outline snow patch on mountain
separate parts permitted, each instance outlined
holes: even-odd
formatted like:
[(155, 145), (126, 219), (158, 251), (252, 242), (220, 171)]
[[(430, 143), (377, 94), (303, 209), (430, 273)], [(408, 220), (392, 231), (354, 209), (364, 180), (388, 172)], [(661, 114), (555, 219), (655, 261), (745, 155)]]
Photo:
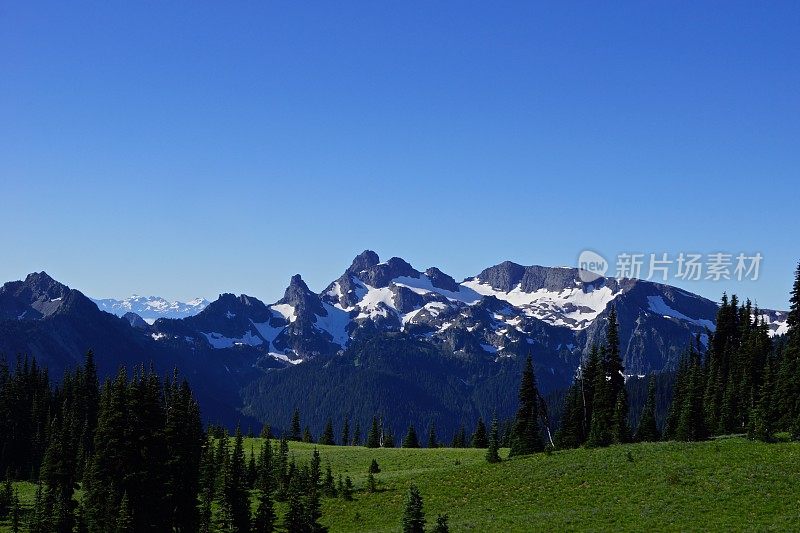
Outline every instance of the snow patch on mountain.
[(239, 338), (230, 338), (215, 332), (208, 333), (202, 332), (212, 347), (216, 349), (221, 349), (230, 348), (238, 345), (259, 346), (263, 344), (263, 339), (257, 335), (253, 335), (249, 330), (245, 335)]
[(315, 327), (320, 330), (329, 333), (335, 343), (343, 347), (349, 342), (349, 336), (347, 332), (347, 327), (350, 322), (350, 317), (349, 312), (323, 301), (323, 306), (328, 315), (324, 316), (316, 316)]
[(708, 329), (713, 332), (716, 328), (715, 324), (711, 321), (706, 319), (696, 319), (689, 317), (682, 313), (670, 307), (661, 296), (647, 296), (649, 310), (666, 318), (672, 318), (688, 322)]
[(277, 304), (270, 306), (270, 309), (280, 314), (280, 316), (289, 322), (293, 322), (296, 318), (295, 307), (289, 304)]
[(582, 330), (589, 326), (606, 308), (611, 301), (619, 295), (621, 291), (614, 292), (608, 286), (596, 287), (591, 285), (566, 288), (558, 292), (548, 290), (544, 288), (529, 292), (525, 292), (520, 284), (510, 291), (505, 292), (494, 289), (491, 285), (481, 282), (478, 277), (462, 282), (462, 285), (483, 296), (491, 296), (509, 303), (513, 306), (520, 309), (528, 316), (534, 317), (556, 326), (563, 326), (575, 330)]
[(765, 322), (769, 330), (769, 336), (772, 337), (784, 335), (788, 333), (789, 327), (787, 319), (788, 317), (788, 313), (779, 311), (766, 311), (760, 314), (761, 319)]

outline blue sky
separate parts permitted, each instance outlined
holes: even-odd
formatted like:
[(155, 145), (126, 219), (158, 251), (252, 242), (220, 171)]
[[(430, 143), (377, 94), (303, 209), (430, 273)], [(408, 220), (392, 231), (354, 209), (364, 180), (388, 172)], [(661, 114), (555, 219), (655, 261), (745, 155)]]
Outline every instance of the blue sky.
[(798, 258), (800, 135), (800, 10), (798, 2), (636, 2), (632, 3), (436, 2), (206, 2), (1, 2), (0, 11), (0, 280), (12, 280), (39, 269), (95, 297), (158, 294), (175, 299), (242, 291), (272, 302), (281, 296), (290, 276), (299, 272), (316, 291), (341, 274), (355, 254), (369, 247), (385, 258), (400, 255), (420, 269), (434, 265), (460, 279), (507, 258), (525, 264), (574, 265), (581, 250), (591, 248), (610, 258), (619, 252), (762, 252), (761, 280), (738, 283), (686, 282), (683, 286), (717, 300), (723, 289), (748, 295), (765, 307), (784, 308)]

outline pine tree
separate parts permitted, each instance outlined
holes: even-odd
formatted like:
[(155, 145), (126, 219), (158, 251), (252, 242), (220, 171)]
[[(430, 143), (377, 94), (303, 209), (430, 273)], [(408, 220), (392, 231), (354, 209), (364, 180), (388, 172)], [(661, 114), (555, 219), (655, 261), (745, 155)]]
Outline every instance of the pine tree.
[(419, 443), (417, 435), (413, 424), (410, 424), (408, 429), (406, 435), (403, 440), (402, 445), (403, 448), (420, 448)]
[(786, 344), (782, 351), (778, 374), (778, 386), (776, 403), (778, 411), (781, 415), (777, 425), (789, 430), (793, 440), (800, 440), (800, 263), (798, 263), (790, 299), (790, 310), (787, 316), (788, 332), (786, 336)]
[(319, 443), (322, 445), (335, 445), (335, 440), (332, 419), (328, 418), (322, 435)]
[(301, 441), (302, 437), (300, 419), (300, 414), (299, 409), (295, 408), (292, 417), (290, 427), (290, 440), (295, 441)]
[(132, 533), (135, 531), (134, 526), (131, 509), (130, 508), (127, 493), (124, 493), (120, 503), (114, 530), (117, 533)]
[(660, 440), (660, 437), (656, 422), (655, 410), (656, 402), (656, 380), (654, 375), (651, 375), (648, 382), (648, 392), (646, 401), (641, 415), (636, 433), (636, 440), (640, 442), (652, 442)]
[(704, 407), (705, 374), (698, 354), (692, 347), (689, 352), (685, 375), (681, 403), (678, 407), (678, 416), (674, 436), (675, 440), (686, 441), (696, 441), (705, 439), (707, 435)]
[(431, 423), (429, 427), (427, 445), (428, 448), (436, 448), (439, 446), (434, 423)]
[(509, 456), (515, 456), (529, 454), (545, 450), (539, 427), (538, 418), (539, 397), (534, 374), (531, 357), (529, 356), (526, 361), (523, 371), (519, 391), (519, 407), (515, 419), (511, 437)]
[(471, 444), (473, 448), (488, 448), (488, 440), (486, 427), (482, 417), (479, 417), (476, 425), (476, 429), (473, 435), (472, 434)]
[(202, 451), (200, 471), (200, 481), (198, 513), (198, 530), (203, 533), (209, 533), (211, 528), (212, 508), (216, 493), (216, 484), (218, 476), (217, 465), (215, 458), (214, 440), (210, 433), (206, 436), (206, 443), (203, 447)]
[(256, 480), (258, 473), (257, 474), (256, 456), (254, 450), (253, 444), (251, 443), (249, 458), (248, 457), (246, 472), (246, 487), (249, 489), (253, 489), (255, 486)]
[(314, 439), (310, 430), (309, 426), (306, 426), (303, 432), (302, 442), (307, 443), (314, 443)]
[(349, 417), (345, 416), (342, 428), (341, 442), (344, 447), (350, 445), (350, 434)]
[(379, 473), (382, 471), (381, 470), (377, 461), (373, 458), (369, 467), (368, 472), (371, 473)]
[(688, 354), (684, 354), (679, 361), (675, 376), (675, 382), (673, 386), (673, 395), (665, 423), (664, 432), (664, 438), (667, 440), (675, 440), (678, 422), (686, 394), (689, 361), (690, 359)]
[(486, 454), (486, 460), (490, 463), (496, 463), (501, 461), (499, 454), (499, 425), (496, 414), (494, 415), (492, 420), (488, 448)]
[(628, 404), (626, 389), (622, 388), (618, 393), (614, 408), (612, 426), (612, 442), (617, 444), (630, 442), (631, 438), (627, 420)]
[(321, 460), (319, 451), (315, 448), (312, 454), (307, 485), (305, 493), (305, 509), (307, 517), (306, 521), (310, 531), (319, 533), (328, 530), (318, 522), (322, 515), (320, 498), (321, 486)]
[(268, 424), (264, 424), (260, 433), (260, 438), (266, 440), (270, 440), (274, 438), (271, 426)]
[(21, 507), (19, 497), (15, 489), (11, 496), (9, 513), (11, 525), (11, 529), (12, 533), (17, 533), (20, 529)]
[[(613, 408), (615, 404), (611, 382), (607, 378), (605, 372), (601, 370), (594, 375), (592, 407), (592, 414), (589, 434), (586, 442), (586, 446), (591, 447), (597, 447), (608, 446), (612, 441)], [(605, 353), (605, 348), (600, 351)]]
[(462, 424), (456, 432), (453, 437), (451, 445), (452, 448), (466, 448), (466, 430), (464, 425)]
[(368, 472), (367, 485), (367, 489), (369, 493), (375, 493), (377, 489), (376, 487), (376, 483), (374, 475), (372, 472)]
[(353, 446), (360, 446), (361, 444), (361, 429), (360, 422), (356, 421), (356, 424), (353, 432), (352, 445)]
[(448, 514), (438, 514), (436, 525), (432, 531), (432, 533), (449, 533)]
[(243, 444), (243, 437), (239, 426), (237, 426), (233, 449), (224, 475), (223, 494), (222, 504), (228, 515), (228, 523), (225, 524), (225, 528), (240, 532), (249, 531), (250, 517), (249, 495), (246, 486), (246, 475)]
[(630, 431), (627, 423), (629, 411), (627, 393), (625, 386), (624, 368), (620, 351), (619, 328), (616, 310), (613, 305), (609, 311), (606, 335), (607, 345), (604, 362), (605, 373), (609, 380), (610, 390), (609, 397), (612, 403), (611, 437), (614, 443), (624, 443), (630, 441)]
[(599, 358), (596, 345), (592, 347), (591, 354), (580, 366), (574, 382), (569, 388), (565, 397), (561, 425), (556, 435), (556, 442), (559, 448), (576, 448), (582, 445), (586, 440), (590, 426), (591, 397), (593, 389), (594, 376), (599, 364)]
[(198, 531), (200, 518), (197, 497), (200, 487), (200, 472), (205, 438), (203, 432), (199, 405), (193, 395), (188, 382), (184, 379), (179, 385), (177, 372), (174, 372), (171, 380), (166, 408), (165, 426), (163, 437), (166, 446), (165, 465), (166, 480), (164, 484), (168, 509), (170, 513), (172, 528), (176, 531)]
[(326, 464), (326, 469), (325, 478), (323, 484), (323, 493), (328, 497), (337, 497), (337, 488), (332, 472), (332, 468), (330, 463)]
[(772, 364), (768, 361), (766, 365), (758, 400), (751, 413), (749, 420), (748, 434), (750, 438), (768, 442), (774, 440), (775, 422), (776, 418), (774, 396), (775, 385), (773, 381), (771, 368)]
[(369, 448), (379, 448), (381, 445), (381, 430), (379, 424), (378, 418), (375, 416), (373, 416), (372, 423), (370, 430), (368, 434), (366, 446)]
[(298, 476), (294, 476), (291, 482), (288, 492), (288, 509), (284, 517), (284, 527), (289, 532), (306, 532), (310, 530), (309, 524), (307, 522), (307, 514), (304, 506), (303, 489), (301, 482)]
[(353, 493), (353, 484), (351, 479), (349, 476), (345, 476), (344, 484), (341, 493), (344, 500), (349, 501), (353, 499), (352, 495)]
[(252, 529), (253, 533), (271, 533), (275, 530), (276, 514), (274, 510), (273, 496), (274, 488), (274, 479), (272, 453), (272, 447), (269, 440), (265, 440), (262, 446), (259, 456), (257, 483), (258, 495), (258, 501), (256, 511), (253, 518)]
[(423, 500), (416, 485), (411, 484), (409, 490), (406, 500), (401, 524), (403, 533), (424, 533), (425, 527), (425, 517), (423, 507)]
[(289, 448), (287, 439), (284, 435), (279, 442), (277, 458), (275, 468), (277, 481), (276, 496), (276, 500), (283, 501), (287, 498), (290, 483), (289, 462)]
[(382, 445), (383, 448), (392, 448), (396, 447), (393, 433), (390, 428), (386, 427), (388, 428), (384, 428), (383, 444)]

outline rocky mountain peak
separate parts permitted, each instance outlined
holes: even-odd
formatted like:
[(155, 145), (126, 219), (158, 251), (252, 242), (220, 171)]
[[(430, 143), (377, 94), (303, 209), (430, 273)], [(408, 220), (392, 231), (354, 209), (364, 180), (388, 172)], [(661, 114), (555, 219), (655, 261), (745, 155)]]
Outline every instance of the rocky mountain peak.
[(378, 254), (371, 250), (365, 250), (354, 258), (351, 266), (345, 271), (349, 274), (357, 274), (362, 271), (370, 268), (380, 263)]
[(287, 304), (295, 307), (298, 312), (303, 313), (307, 311), (320, 315), (325, 314), (319, 295), (312, 292), (299, 274), (295, 274), (291, 279), (282, 299), (277, 302), (277, 304)]

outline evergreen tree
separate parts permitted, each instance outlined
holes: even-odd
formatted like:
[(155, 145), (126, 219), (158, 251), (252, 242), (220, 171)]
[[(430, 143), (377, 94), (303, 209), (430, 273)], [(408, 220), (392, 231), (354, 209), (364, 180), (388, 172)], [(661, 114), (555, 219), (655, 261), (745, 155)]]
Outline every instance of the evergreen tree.
[(351, 444), (350, 438), (350, 434), (349, 417), (345, 416), (342, 428), (341, 442), (343, 446), (347, 446)]
[(246, 475), (243, 444), (243, 437), (239, 426), (237, 426), (233, 448), (224, 475), (224, 481), (222, 495), (222, 506), (225, 510), (228, 519), (223, 525), (225, 529), (240, 532), (249, 531), (250, 515), (249, 496), (246, 485)]
[(515, 419), (511, 437), (509, 456), (523, 455), (543, 451), (544, 445), (539, 428), (538, 417), (539, 397), (534, 374), (531, 357), (529, 356), (526, 361), (523, 371), (519, 391), (519, 407)]
[(624, 388), (618, 393), (614, 408), (612, 424), (612, 441), (617, 444), (629, 442), (631, 439), (627, 419), (628, 405), (627, 394)]
[(586, 442), (591, 425), (591, 416), (595, 377), (600, 367), (600, 360), (597, 344), (591, 346), (590, 355), (581, 363), (576, 374), (574, 382), (569, 388), (565, 396), (561, 424), (556, 436), (556, 443), (561, 448), (577, 448)]
[(616, 310), (613, 305), (609, 312), (606, 334), (607, 346), (604, 362), (605, 373), (609, 381), (610, 389), (608, 397), (611, 401), (612, 412), (611, 429), (612, 442), (623, 443), (630, 441), (630, 431), (627, 423), (629, 411), (627, 393), (625, 386), (624, 368), (620, 351), (619, 328)]
[(775, 391), (775, 386), (772, 376), (771, 363), (767, 361), (758, 400), (752, 411), (749, 421), (748, 434), (750, 438), (768, 442), (774, 440), (775, 422), (777, 418), (774, 399)]
[(211, 528), (212, 508), (216, 493), (216, 484), (219, 473), (217, 469), (217, 462), (215, 458), (214, 440), (209, 432), (202, 450), (200, 473), (200, 481), (198, 513), (198, 530), (204, 533), (209, 533)]
[(417, 435), (413, 424), (410, 424), (408, 429), (406, 435), (403, 440), (402, 445), (403, 448), (420, 448), (419, 443)]
[(265, 440), (263, 444), (259, 455), (257, 480), (256, 487), (258, 491), (257, 505), (251, 529), (255, 533), (272, 533), (275, 529), (276, 515), (273, 502), (274, 482), (272, 447), (269, 440)]
[(372, 472), (368, 472), (367, 485), (367, 489), (369, 493), (375, 493), (377, 489), (376, 487), (376, 483), (374, 475)]
[(295, 408), (292, 417), (290, 427), (290, 440), (295, 441), (301, 441), (302, 437), (300, 419), (300, 414), (299, 409)]
[(249, 490), (255, 488), (255, 485), (258, 473), (256, 462), (256, 456), (254, 450), (253, 444), (251, 443), (249, 458), (248, 457), (246, 472), (246, 486)]
[(19, 497), (15, 489), (11, 496), (9, 514), (11, 529), (12, 533), (16, 533), (19, 532), (21, 523), (20, 521), (21, 517), (21, 507)]
[(656, 402), (656, 380), (654, 375), (651, 375), (648, 382), (648, 392), (646, 401), (639, 421), (639, 425), (636, 432), (636, 440), (640, 442), (652, 442), (660, 440), (660, 437), (656, 422), (655, 410)]
[(274, 438), (271, 426), (268, 424), (264, 424), (260, 433), (260, 438), (266, 440), (270, 440)]
[(373, 458), (369, 467), (368, 472), (371, 473), (379, 473), (382, 471), (381, 470), (377, 461)]
[(312, 455), (306, 492), (305, 510), (307, 515), (306, 521), (311, 532), (323, 532), (328, 530), (318, 522), (322, 515), (320, 498), (321, 488), (321, 459), (318, 450), (315, 448)]
[(324, 430), (319, 443), (322, 445), (335, 445), (335, 440), (332, 419), (329, 417), (326, 422)]
[[(591, 422), (589, 434), (586, 443), (587, 447), (597, 447), (608, 446), (613, 441), (612, 428), (614, 413), (615, 400), (612, 396), (613, 392), (612, 384), (607, 378), (606, 374), (601, 368), (594, 377)], [(600, 351), (605, 353), (605, 348)]]
[(328, 497), (337, 497), (337, 489), (332, 472), (331, 464), (329, 462), (326, 466), (326, 470), (325, 477), (323, 484), (323, 493)]
[(307, 520), (307, 514), (304, 506), (303, 489), (299, 476), (294, 476), (291, 482), (288, 492), (288, 509), (284, 517), (284, 527), (289, 532), (306, 532), (310, 530)]
[(452, 440), (451, 447), (456, 448), (466, 448), (466, 430), (464, 425), (462, 424), (459, 428), (454, 435)]
[(798, 263), (790, 299), (790, 310), (787, 316), (788, 331), (785, 346), (782, 351), (778, 372), (778, 381), (776, 404), (779, 415), (778, 426), (789, 430), (793, 440), (800, 440), (800, 263)]
[(174, 372), (169, 388), (163, 437), (166, 446), (165, 465), (166, 480), (164, 487), (173, 530), (179, 532), (192, 532), (198, 530), (200, 517), (197, 502), (197, 496), (200, 489), (200, 468), (205, 438), (203, 432), (199, 405), (193, 395), (188, 382), (184, 379), (179, 385), (177, 372)]
[(390, 428), (385, 428), (384, 431), (383, 443), (382, 448), (395, 448), (395, 442), (393, 433)]
[(345, 476), (344, 484), (341, 493), (344, 500), (350, 501), (354, 498), (352, 496), (353, 492), (353, 484), (351, 479), (349, 476)]
[(432, 533), (449, 533), (448, 516), (447, 514), (438, 514), (436, 525), (432, 531)]
[(279, 442), (277, 458), (275, 467), (277, 483), (276, 496), (276, 500), (281, 501), (285, 500), (288, 494), (290, 482), (289, 459), (289, 448), (287, 439), (284, 435)]
[(425, 517), (423, 507), (423, 500), (416, 485), (411, 484), (406, 500), (401, 524), (403, 533), (424, 533), (425, 527)]
[(124, 493), (120, 503), (114, 530), (117, 533), (135, 533), (134, 524), (131, 511), (129, 504), (127, 493)]
[(674, 436), (675, 440), (688, 441), (696, 441), (705, 439), (707, 435), (704, 410), (704, 404), (705, 374), (701, 364), (699, 354), (692, 348), (689, 352), (685, 375), (685, 384), (682, 384), (682, 404), (678, 406), (678, 416)]
[(434, 423), (431, 423), (429, 427), (428, 435), (427, 448), (436, 448), (439, 446)]
[(360, 446), (361, 444), (361, 429), (360, 422), (356, 421), (356, 424), (353, 433), (352, 443), (350, 443), (354, 446)]
[(368, 434), (366, 446), (369, 448), (379, 448), (381, 445), (381, 430), (377, 416), (373, 416), (372, 423), (370, 430)]
[(499, 449), (499, 425), (496, 414), (494, 415), (492, 421), (488, 447), (486, 455), (486, 460), (490, 463), (495, 463), (500, 462)]
[(75, 467), (74, 463), (75, 451), (71, 445), (71, 441), (61, 417), (56, 416), (51, 425), (50, 440), (45, 453), (41, 469), (40, 480), (45, 485), (45, 493), (48, 510), (51, 514), (49, 522), (56, 531), (70, 532), (74, 526), (75, 501), (72, 494), (77, 487), (75, 480)]
[(482, 417), (479, 417), (476, 425), (476, 429), (472, 436), (471, 443), (473, 448), (488, 448), (488, 440), (486, 427)]

